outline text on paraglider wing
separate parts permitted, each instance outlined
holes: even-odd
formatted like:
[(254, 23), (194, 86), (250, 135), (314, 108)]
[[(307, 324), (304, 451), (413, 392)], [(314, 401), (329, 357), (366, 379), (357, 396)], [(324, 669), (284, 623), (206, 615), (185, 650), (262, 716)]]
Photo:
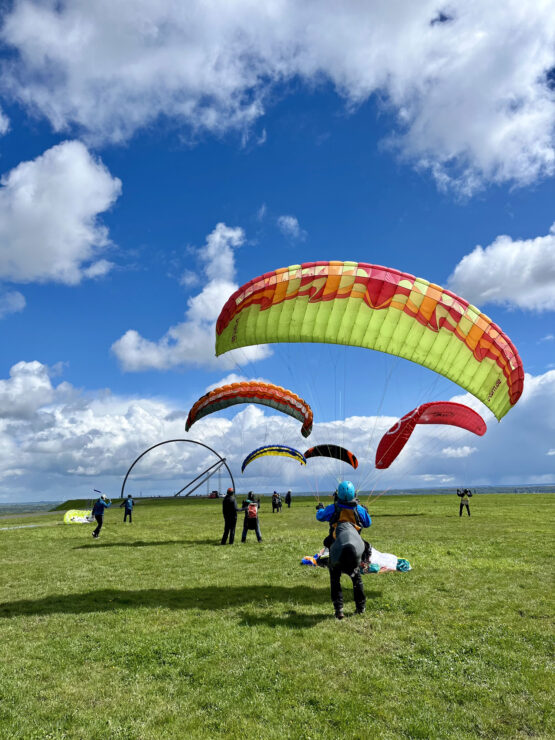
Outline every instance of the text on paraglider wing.
[(234, 323), (231, 340), (231, 343), (235, 343), (237, 338), (237, 334), (239, 319), (239, 317), (237, 317)]
[(502, 381), (498, 378), (488, 394), (487, 399), (489, 402), (497, 389), (500, 385)]

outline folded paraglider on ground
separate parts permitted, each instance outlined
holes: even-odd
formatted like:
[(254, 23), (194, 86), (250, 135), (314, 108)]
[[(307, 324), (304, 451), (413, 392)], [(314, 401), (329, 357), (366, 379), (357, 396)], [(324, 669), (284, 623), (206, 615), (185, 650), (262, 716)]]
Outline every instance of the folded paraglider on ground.
[[(372, 547), (370, 561), (363, 561), (360, 566), (360, 570), (362, 574), (394, 572), (407, 572), (413, 569), (408, 560), (389, 553), (382, 553)], [(315, 567), (328, 567), (329, 552), (328, 548), (324, 547), (319, 552), (312, 556), (306, 555), (301, 561), (301, 565), (305, 565)]]

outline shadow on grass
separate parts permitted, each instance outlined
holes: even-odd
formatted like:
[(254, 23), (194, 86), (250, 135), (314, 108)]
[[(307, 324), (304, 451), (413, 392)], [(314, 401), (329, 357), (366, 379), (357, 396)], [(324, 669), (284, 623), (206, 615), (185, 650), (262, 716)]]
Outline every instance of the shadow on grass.
[[(305, 586), (291, 586), (253, 585), (248, 587), (230, 586), (213, 586), (176, 589), (160, 589), (128, 590), (106, 589), (81, 593), (48, 596), (38, 599), (21, 600), (0, 604), (0, 618), (57, 614), (77, 614), (103, 612), (121, 609), (154, 608), (165, 608), (178, 610), (197, 609), (215, 611), (232, 607), (251, 607), (262, 608), (278, 604), (320, 605), (327, 610), (323, 615), (306, 615), (291, 609), (284, 615), (240, 612), (245, 624), (264, 623), (273, 626), (278, 623), (292, 627), (301, 628), (312, 626), (323, 619), (327, 619), (332, 608), (328, 588), (313, 588)], [(370, 591), (366, 593), (368, 599), (382, 597), (382, 591)]]
[(170, 545), (183, 545), (192, 547), (200, 545), (210, 545), (214, 546), (219, 544), (219, 540), (214, 539), (192, 540), (183, 540), (150, 541), (118, 542), (91, 543), (77, 546), (73, 548), (75, 550), (122, 547), (150, 547)]
[(402, 514), (388, 513), (372, 513), (372, 517), (380, 518), (389, 517), (394, 517), (398, 518), (407, 517), (411, 517), (426, 516), (426, 513), (406, 513)]

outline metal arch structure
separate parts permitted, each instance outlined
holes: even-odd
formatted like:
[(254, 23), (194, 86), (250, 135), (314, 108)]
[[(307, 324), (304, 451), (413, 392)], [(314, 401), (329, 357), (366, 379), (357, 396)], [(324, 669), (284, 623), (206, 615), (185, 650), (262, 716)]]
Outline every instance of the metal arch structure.
[(201, 442), (189, 439), (170, 439), (151, 446), (142, 452), (133, 462), (127, 471), (122, 484), (120, 497), (124, 499), (124, 492), (126, 483), (129, 476), (136, 463), (150, 451), (158, 447), (169, 443), (178, 442), (184, 442), (198, 445), (210, 451), (219, 459), (221, 464), (225, 465), (231, 480), (234, 492), (236, 490), (233, 476), (229, 467), (225, 459), (220, 456), (214, 449)]

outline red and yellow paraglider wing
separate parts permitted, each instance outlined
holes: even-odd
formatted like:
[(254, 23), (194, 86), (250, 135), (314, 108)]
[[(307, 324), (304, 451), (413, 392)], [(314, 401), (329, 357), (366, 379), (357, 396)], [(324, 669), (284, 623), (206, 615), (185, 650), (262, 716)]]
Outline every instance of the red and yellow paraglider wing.
[(516, 402), (522, 393), (524, 373), (517, 351), (507, 336), (484, 314), (460, 297), (427, 281), (396, 270), (364, 263), (348, 262), (314, 262), (280, 269), (258, 277), (241, 287), (228, 299), (219, 316), (216, 328), (216, 355), (235, 348), (262, 343), (291, 342), (320, 342), (360, 346), (399, 356), (423, 365), (451, 379), (481, 400), (500, 420)]
[(199, 419), (210, 414), (233, 405), (248, 403), (254, 403), (269, 406), (297, 419), (303, 423), (301, 431), (304, 437), (310, 436), (313, 423), (313, 415), (310, 405), (293, 392), (276, 385), (255, 381), (245, 381), (219, 387), (200, 398), (192, 407), (189, 412), (186, 423), (186, 432)]

